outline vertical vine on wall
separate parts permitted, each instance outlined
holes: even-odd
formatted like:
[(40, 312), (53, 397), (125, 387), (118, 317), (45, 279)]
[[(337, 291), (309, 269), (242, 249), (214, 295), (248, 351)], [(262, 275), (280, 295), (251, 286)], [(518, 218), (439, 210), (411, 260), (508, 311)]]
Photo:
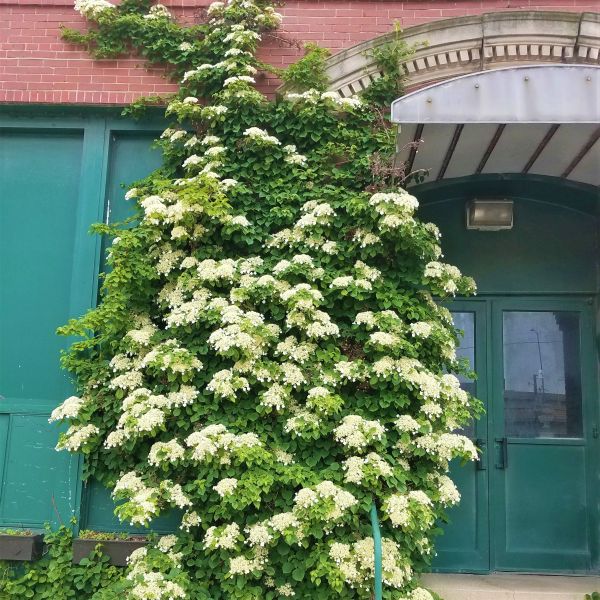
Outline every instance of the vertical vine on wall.
[(370, 598), (374, 572), (374, 547), (368, 512), (373, 501), (379, 506), (383, 539), (384, 598), (424, 600), (433, 598), (414, 578), (429, 563), (436, 520), (460, 497), (446, 473), (451, 458), (476, 459), (477, 452), (470, 440), (452, 432), (479, 411), (479, 403), (462, 390), (454, 373), (463, 369), (455, 354), (457, 338), (449, 312), (433, 299), (474, 292), (474, 283), (454, 267), (441, 262), (438, 228), (415, 218), (418, 201), (399, 186), (390, 170), (374, 168), (374, 155), (393, 155), (393, 141), (379, 105), (396, 81), (391, 76), (362, 97), (345, 98), (327, 91), (321, 68), (325, 51), (315, 49), (286, 75), (297, 86), (305, 80), (315, 87), (270, 102), (255, 87), (261, 64), (254, 55), (263, 35), (277, 28), (282, 19), (268, 2), (245, 0), (212, 3), (202, 24), (181, 27), (164, 6), (140, 0), (124, 0), (118, 7), (104, 0), (77, 0), (74, 7), (94, 24), (87, 33), (64, 30), (66, 40), (85, 45), (99, 59), (135, 50), (180, 80), (179, 91), (165, 109), (173, 124), (160, 136), (164, 165), (126, 194), (138, 208), (139, 222), (134, 228), (100, 225), (95, 231), (114, 236), (100, 306), (62, 328), (60, 333), (78, 338), (62, 361), (75, 377), (78, 392), (54, 411), (51, 419), (70, 422), (57, 447), (86, 455), (86, 472), (112, 489), (120, 519), (143, 526), (167, 510), (183, 511), (180, 531), (134, 553), (125, 575), (97, 592), (99, 598), (220, 600)]

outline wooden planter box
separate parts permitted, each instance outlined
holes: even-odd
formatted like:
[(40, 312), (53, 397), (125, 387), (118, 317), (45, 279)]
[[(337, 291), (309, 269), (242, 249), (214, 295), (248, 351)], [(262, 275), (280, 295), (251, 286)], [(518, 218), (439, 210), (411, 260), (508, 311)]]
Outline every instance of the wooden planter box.
[(100, 545), (101, 552), (109, 557), (110, 563), (115, 566), (127, 566), (127, 559), (133, 551), (148, 544), (146, 540), (101, 540), (76, 538), (73, 542), (73, 564), (79, 564), (83, 558), (87, 558), (97, 545)]
[(43, 547), (43, 534), (38, 534), (23, 536), (10, 535), (0, 534), (0, 560), (23, 561), (33, 561), (41, 558)]

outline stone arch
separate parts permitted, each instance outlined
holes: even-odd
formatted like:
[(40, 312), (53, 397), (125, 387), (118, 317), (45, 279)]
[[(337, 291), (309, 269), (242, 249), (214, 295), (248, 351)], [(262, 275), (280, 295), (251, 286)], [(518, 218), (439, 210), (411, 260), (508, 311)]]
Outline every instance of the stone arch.
[[(403, 65), (408, 75), (407, 87), (409, 91), (437, 81), (470, 73), (511, 66), (556, 63), (600, 64), (600, 13), (579, 13), (536, 11), (508, 11), (441, 20), (409, 28), (404, 31), (404, 39), (410, 44), (419, 45), (419, 50)], [(349, 48), (334, 55), (328, 60), (327, 71), (330, 81), (330, 88), (345, 96), (359, 92), (380, 76), (377, 66), (366, 54), (370, 50), (391, 41), (393, 34), (387, 34)]]

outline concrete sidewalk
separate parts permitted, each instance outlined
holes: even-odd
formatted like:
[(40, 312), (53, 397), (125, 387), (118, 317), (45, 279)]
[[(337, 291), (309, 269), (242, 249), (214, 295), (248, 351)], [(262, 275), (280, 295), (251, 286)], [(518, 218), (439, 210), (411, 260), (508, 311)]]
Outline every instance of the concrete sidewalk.
[(446, 600), (583, 600), (585, 595), (600, 590), (600, 577), (594, 576), (590, 577), (512, 574), (504, 573), (487, 575), (431, 574), (423, 576), (424, 585), (442, 596)]

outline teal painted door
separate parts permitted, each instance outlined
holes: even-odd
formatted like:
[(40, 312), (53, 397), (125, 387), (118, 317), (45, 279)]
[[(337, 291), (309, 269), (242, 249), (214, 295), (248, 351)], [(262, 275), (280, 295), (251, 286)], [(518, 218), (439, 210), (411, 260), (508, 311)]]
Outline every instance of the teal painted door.
[(598, 363), (591, 302), (575, 299), (496, 299), (456, 302), (451, 306), (456, 326), (464, 332), (458, 354), (468, 358), (478, 375), (476, 382), (462, 381), (463, 385), (484, 401), (488, 410), (480, 421), (464, 431), (483, 449), (481, 461), (474, 465), (452, 465), (451, 474), (462, 494), (461, 505), (449, 511), (449, 523), (444, 526), (445, 534), (438, 541), (435, 568), (442, 571), (468, 571), (590, 572), (596, 563), (598, 444), (597, 384), (596, 373)]
[(505, 299), (492, 302), (492, 333), (493, 379), (490, 447), (492, 447), (491, 494), (493, 514), (494, 565), (497, 570), (586, 572), (592, 567), (592, 537), (596, 494), (592, 491), (598, 442), (594, 438), (594, 425), (597, 421), (594, 371), (597, 367), (591, 305), (577, 300), (527, 300)]
[(0, 524), (40, 528), (47, 522), (68, 522), (77, 506), (78, 457), (53, 450), (57, 440), (57, 426), (47, 424), (50, 411), (72, 392), (68, 375), (59, 369), (59, 353), (68, 343), (55, 335), (56, 328), (68, 320), (78, 308), (71, 284), (79, 277), (76, 253), (81, 162), (84, 139), (83, 130), (42, 132), (0, 130)]

